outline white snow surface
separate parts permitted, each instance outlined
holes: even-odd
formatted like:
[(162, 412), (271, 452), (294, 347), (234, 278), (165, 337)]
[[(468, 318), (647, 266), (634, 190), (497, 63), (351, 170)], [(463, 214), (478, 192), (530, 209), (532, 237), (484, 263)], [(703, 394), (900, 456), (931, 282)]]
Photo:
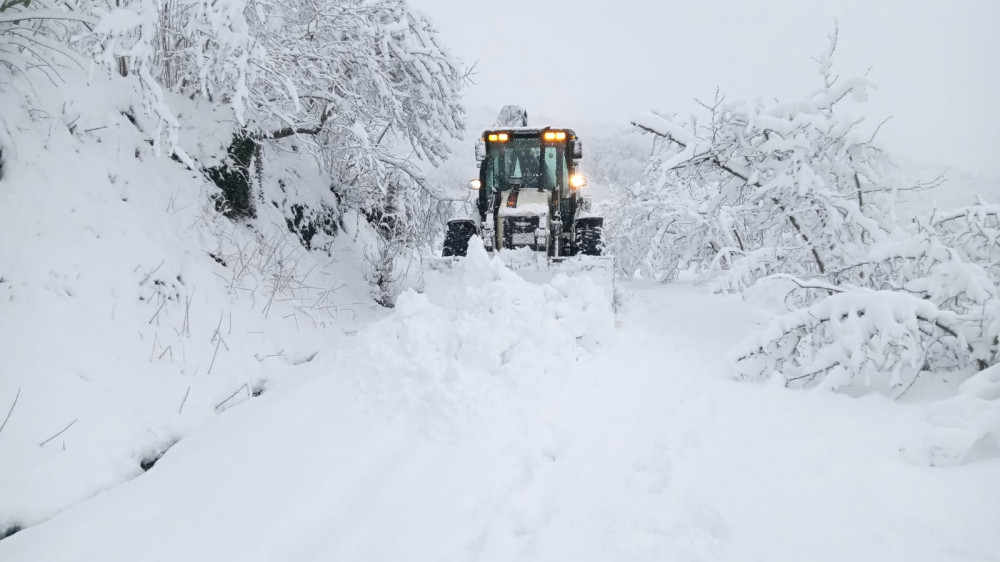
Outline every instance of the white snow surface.
[[(666, 286), (626, 283), (616, 311), (598, 277), (572, 272), (530, 282), (477, 248), (452, 272), (427, 272), (423, 292), (405, 292), (392, 312), (370, 310), (363, 278), (362, 226), (350, 222), (331, 244), (332, 255), (303, 251), (287, 233), (281, 215), (263, 203), (253, 230), (215, 213), (205, 178), (155, 152), (124, 115), (132, 95), (97, 76), (39, 92), (48, 113), (25, 111), (17, 94), (0, 89), (0, 141), (5, 147), (0, 197), (0, 530), (26, 528), (0, 541), (0, 562), (234, 560), (466, 561), (553, 560), (887, 561), (1000, 560), (1000, 457), (992, 451), (1000, 409), (996, 367), (969, 379), (952, 401), (932, 403), (784, 389), (776, 376), (764, 384), (737, 383), (726, 352), (769, 316), (742, 300), (712, 295), (684, 283)], [(215, 108), (191, 104), (178, 110), (185, 147), (205, 164), (217, 162), (231, 130)], [(146, 473), (139, 465), (167, 451)]]
[[(72, 505), (143, 473), (140, 465), (228, 408), (240, 403), (335, 343), (354, 318), (367, 314), (360, 269), (361, 258), (347, 236), (339, 238), (336, 256), (306, 252), (275, 210), (261, 204), (256, 228), (231, 222), (215, 210), (209, 196), (217, 191), (202, 175), (155, 152), (139, 130), (122, 114), (129, 109), (129, 92), (96, 73), (91, 82), (69, 72), (64, 88), (39, 88), (39, 105), (53, 111), (27, 111), (15, 91), (0, 88), (0, 145), (4, 146), (3, 176), (0, 180), (0, 445), (0, 531), (35, 524)], [(180, 99), (182, 134), (199, 158), (224, 150), (231, 127), (210, 108)]]
[(733, 382), (721, 349), (733, 345), (753, 323), (754, 311), (741, 301), (707, 294), (692, 286), (630, 286), (631, 296), (616, 318), (605, 295), (586, 277), (558, 277), (550, 284), (529, 284), (475, 247), (469, 259), (451, 274), (428, 277), (426, 293), (404, 293), (393, 313), (368, 325), (258, 398), (228, 410), (174, 446), (149, 472), (0, 542), (0, 560), (90, 561), (137, 560), (355, 560), (378, 561), (427, 560), (737, 560), (886, 561), (995, 560), (1000, 552), (998, 458), (944, 469), (909, 463), (900, 451), (918, 440), (925, 425), (922, 406), (895, 403), (877, 395), (861, 398)]

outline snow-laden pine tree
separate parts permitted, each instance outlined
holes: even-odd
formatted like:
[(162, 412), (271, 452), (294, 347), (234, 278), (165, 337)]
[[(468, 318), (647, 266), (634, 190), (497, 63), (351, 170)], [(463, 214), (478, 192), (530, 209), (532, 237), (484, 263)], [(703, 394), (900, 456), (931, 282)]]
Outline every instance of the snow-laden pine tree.
[(702, 120), (682, 121), (658, 112), (636, 119), (633, 125), (655, 137), (655, 151), (641, 182), (616, 194), (612, 247), (626, 272), (665, 281), (688, 269), (722, 290), (736, 291), (767, 286), (783, 291), (789, 312), (743, 342), (735, 353), (743, 377), (758, 378), (780, 373), (789, 384), (843, 386), (858, 384), (879, 387), (899, 395), (923, 373), (982, 369), (997, 362), (1000, 316), (996, 278), (986, 272), (997, 264), (996, 209), (985, 205), (913, 224), (900, 224), (893, 211), (896, 191), (918, 187), (908, 183), (881, 148), (859, 130), (860, 121), (839, 110), (846, 100), (864, 101), (872, 84), (864, 77), (842, 79), (832, 72), (832, 58), (837, 42), (835, 33), (824, 56), (818, 58), (821, 87), (803, 100), (766, 102), (755, 100), (728, 102), (717, 96)]

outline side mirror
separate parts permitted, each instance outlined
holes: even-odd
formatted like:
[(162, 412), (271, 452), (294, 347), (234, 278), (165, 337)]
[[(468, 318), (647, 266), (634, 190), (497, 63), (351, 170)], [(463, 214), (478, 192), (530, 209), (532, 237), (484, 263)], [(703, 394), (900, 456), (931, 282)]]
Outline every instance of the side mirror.
[(579, 139), (575, 139), (571, 141), (571, 154), (573, 159), (581, 159), (583, 154), (582, 145), (582, 141)]
[(475, 146), (475, 155), (477, 161), (481, 161), (485, 160), (486, 154), (486, 143), (482, 140), (478, 140)]
[(478, 179), (473, 179), (468, 182), (468, 185), (469, 189), (474, 190), (479, 190), (481, 187), (481, 181)]

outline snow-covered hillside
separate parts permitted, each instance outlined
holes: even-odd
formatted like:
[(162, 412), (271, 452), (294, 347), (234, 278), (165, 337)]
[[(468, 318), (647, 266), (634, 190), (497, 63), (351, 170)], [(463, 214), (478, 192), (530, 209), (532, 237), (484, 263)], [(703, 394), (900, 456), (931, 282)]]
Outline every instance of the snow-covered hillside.
[[(220, 412), (266, 390), (270, 382), (332, 347), (354, 321), (374, 308), (365, 288), (361, 254), (350, 231), (337, 239), (333, 256), (304, 250), (278, 210), (263, 204), (254, 226), (232, 222), (216, 210), (212, 196), (219, 191), (203, 175), (158, 154), (129, 119), (132, 94), (119, 83), (70, 73), (64, 89), (42, 88), (36, 105), (61, 114), (28, 109), (11, 89), (1, 92), (3, 171), (0, 188), (0, 398), (5, 419), (0, 435), (0, 527), (4, 533), (40, 522), (60, 510), (137, 475), (164, 450)], [(203, 155), (224, 153), (229, 129), (208, 107), (180, 99), (183, 141)]]
[[(573, 127), (584, 139), (583, 169), (622, 274), (614, 291), (587, 275), (514, 272), (474, 241), (453, 269), (422, 270), (419, 260), (439, 252), (445, 219), (472, 208), (473, 145), (497, 108), (464, 110), (459, 97), (468, 79), (427, 21), (398, 0), (363, 2), (222, 2), (139, 0), (115, 4), (83, 0), (74, 4), (0, 1), (0, 562), (230, 560), (463, 561), (474, 560), (885, 561), (1000, 560), (1000, 205), (953, 210), (999, 192), (996, 180), (956, 175), (950, 183), (914, 185), (888, 161), (881, 148), (847, 139), (830, 109), (844, 94), (823, 63), (830, 105), (749, 103), (710, 114), (717, 128), (682, 127), (658, 113), (651, 127), (556, 121), (532, 114), (530, 124)], [(242, 185), (245, 208), (237, 214), (220, 172)], [(547, 261), (524, 247), (509, 253), (529, 265)], [(899, 192), (901, 208), (882, 197)]]
[(428, 280), (434, 291), (404, 294), (396, 310), (302, 367), (258, 399), (227, 411), (205, 428), (178, 443), (146, 474), (0, 542), (1, 560), (512, 560), (992, 560), (1000, 549), (996, 531), (1000, 501), (997, 458), (945, 471), (908, 461), (907, 451), (920, 447), (926, 425), (921, 404), (902, 405), (878, 396), (854, 399), (821, 391), (806, 393), (732, 382), (722, 349), (735, 343), (755, 321), (755, 311), (740, 300), (707, 295), (692, 286), (630, 286), (631, 297), (615, 320), (608, 299), (586, 278), (558, 278), (550, 285), (527, 284), (479, 250), (455, 274)]

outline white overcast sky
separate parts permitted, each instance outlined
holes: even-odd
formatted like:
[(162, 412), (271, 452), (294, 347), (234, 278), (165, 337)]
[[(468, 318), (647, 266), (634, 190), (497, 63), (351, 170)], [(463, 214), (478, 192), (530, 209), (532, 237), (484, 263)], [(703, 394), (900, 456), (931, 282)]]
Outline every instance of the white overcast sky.
[(435, 23), (452, 54), (467, 64), (476, 63), (475, 85), (467, 92), (466, 105), (496, 108), (512, 102), (527, 107), (529, 114), (550, 116), (562, 126), (598, 122), (627, 124), (630, 116), (653, 108), (670, 113), (689, 114), (694, 98), (711, 99), (717, 85), (729, 99), (754, 97), (786, 99), (806, 95), (819, 84), (812, 58), (822, 52), (836, 20), (841, 31), (834, 69), (844, 76), (868, 74), (879, 85), (862, 109), (871, 126), (892, 115), (877, 137), (892, 153), (910, 162), (1000, 176), (1000, 0), (692, 0), (685, 2), (662, 0), (409, 0)]

